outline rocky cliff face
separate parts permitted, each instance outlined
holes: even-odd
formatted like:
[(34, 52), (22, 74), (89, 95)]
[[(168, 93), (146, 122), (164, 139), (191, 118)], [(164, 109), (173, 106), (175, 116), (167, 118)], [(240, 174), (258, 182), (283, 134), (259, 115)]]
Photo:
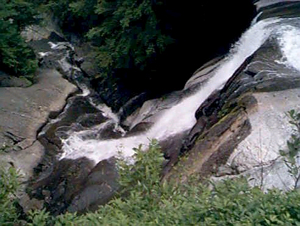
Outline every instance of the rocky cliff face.
[[(294, 183), (278, 151), (287, 149), (286, 144), (292, 134), (292, 127), (286, 114), (291, 109), (299, 110), (299, 96), (300, 74), (298, 64), (295, 60), (300, 53), (297, 39), (299, 30), (299, 15), (296, 10), (293, 15), (293, 19), (280, 19), (274, 23), (271, 34), (262, 46), (252, 55), (248, 58), (228, 81), (222, 89), (213, 93), (200, 107), (196, 113), (197, 123), (191, 131), (182, 152), (186, 152), (185, 157), (178, 166), (167, 173), (166, 178), (177, 176), (178, 172), (183, 172), (180, 180), (185, 180), (188, 176), (196, 173), (206, 177), (214, 176), (215, 180), (240, 175), (247, 176), (252, 184), (261, 186), (265, 189), (275, 187), (285, 190), (291, 188)], [(289, 3), (287, 13), (290, 14), (293, 7), (297, 8), (297, 3)], [(286, 8), (281, 4), (273, 8), (274, 11)], [(280, 14), (286, 17), (284, 9)], [(262, 15), (266, 12), (262, 10)]]

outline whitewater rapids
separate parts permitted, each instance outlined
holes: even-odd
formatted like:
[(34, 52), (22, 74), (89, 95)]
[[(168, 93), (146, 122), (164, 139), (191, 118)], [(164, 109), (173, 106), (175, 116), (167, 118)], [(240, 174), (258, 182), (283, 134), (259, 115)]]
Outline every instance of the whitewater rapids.
[(84, 139), (84, 133), (89, 131), (72, 132), (68, 138), (62, 141), (63, 145), (62, 149), (63, 153), (58, 157), (61, 159), (77, 159), (83, 157), (93, 160), (95, 164), (103, 160), (120, 154), (126, 158), (130, 158), (134, 153), (133, 148), (138, 147), (141, 143), (146, 150), (150, 139), (156, 139), (161, 141), (180, 133), (190, 130), (196, 124), (195, 112), (198, 108), (209, 96), (212, 92), (223, 87), (226, 82), (240, 66), (244, 62), (246, 58), (250, 56), (271, 36), (279, 37), (278, 41), (285, 56), (283, 63), (300, 70), (300, 66), (296, 56), (300, 56), (300, 48), (296, 49), (291, 46), (300, 39), (300, 32), (297, 27), (284, 23), (289, 19), (281, 19), (273, 18), (260, 21), (254, 24), (242, 35), (240, 39), (232, 48), (230, 52), (211, 78), (194, 94), (184, 99), (179, 103), (166, 111), (154, 124), (148, 131), (135, 136), (106, 140)]

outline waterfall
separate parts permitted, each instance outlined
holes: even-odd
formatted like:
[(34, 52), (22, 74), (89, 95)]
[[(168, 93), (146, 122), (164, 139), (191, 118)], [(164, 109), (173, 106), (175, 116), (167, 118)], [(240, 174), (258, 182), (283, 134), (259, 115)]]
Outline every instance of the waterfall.
[(241, 37), (239, 41), (234, 45), (222, 65), (215, 71), (213, 76), (196, 92), (168, 110), (163, 114), (160, 117), (148, 131), (135, 136), (107, 140), (85, 139), (83, 135), (86, 131), (77, 132), (73, 132), (67, 139), (63, 140), (63, 152), (59, 159), (67, 158), (70, 159), (75, 159), (83, 157), (93, 160), (96, 164), (102, 160), (107, 159), (120, 153), (125, 157), (131, 157), (134, 153), (133, 148), (142, 144), (145, 150), (150, 139), (157, 139), (161, 141), (174, 135), (191, 129), (196, 122), (195, 116), (195, 112), (202, 102), (216, 89), (221, 89), (226, 82), (234, 73), (244, 61), (258, 49), (271, 34), (273, 30), (277, 26), (272, 26), (281, 20), (277, 19), (267, 19), (253, 24)]
[(259, 18), (263, 13), (264, 12), (259, 12), (252, 21), (251, 23), (251, 27), (252, 26), (257, 23), (257, 22)]
[[(293, 26), (288, 24), (289, 25), (282, 26), (281, 30), (278, 32), (279, 34), (278, 40), (280, 45), (283, 56), (282, 60), (281, 58), (281, 63), (285, 64), (286, 66), (295, 68), (296, 70), (300, 71), (300, 62), (299, 58), (300, 50), (300, 34), (299, 25), (296, 27)], [(291, 22), (298, 22), (297, 19), (290, 19)]]

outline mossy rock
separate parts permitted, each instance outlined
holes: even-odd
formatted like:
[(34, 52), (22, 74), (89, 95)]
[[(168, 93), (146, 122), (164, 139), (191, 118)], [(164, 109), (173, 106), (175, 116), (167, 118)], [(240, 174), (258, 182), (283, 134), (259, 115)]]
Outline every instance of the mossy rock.
[(8, 76), (2, 79), (0, 77), (0, 87), (24, 87), (22, 88), (28, 87), (32, 85), (32, 82), (28, 79), (24, 77), (16, 77), (12, 76), (8, 77)]

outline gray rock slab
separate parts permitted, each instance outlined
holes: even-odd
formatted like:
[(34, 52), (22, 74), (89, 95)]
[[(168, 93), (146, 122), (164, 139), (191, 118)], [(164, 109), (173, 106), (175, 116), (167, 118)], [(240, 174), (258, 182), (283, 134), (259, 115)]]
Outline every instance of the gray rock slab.
[[(256, 109), (247, 113), (252, 127), (252, 130), (249, 136), (239, 144), (230, 157), (227, 163), (231, 168), (234, 168), (243, 173), (248, 175), (256, 181), (255, 185), (259, 185), (262, 181), (265, 189), (276, 187), (284, 190), (291, 187), (293, 180), (288, 173), (283, 161), (280, 157), (279, 150), (287, 150), (287, 142), (293, 132), (293, 128), (286, 113), (290, 110), (294, 109), (299, 111), (299, 106), (300, 89), (299, 89), (282, 90), (284, 91), (257, 93), (254, 95), (258, 103)], [(277, 172), (273, 166), (275, 162), (281, 166), (281, 170)], [(263, 171), (264, 175), (261, 179), (260, 171), (261, 173), (261, 168), (266, 166), (269, 166)]]
[(9, 162), (21, 170), (26, 179), (31, 174), (32, 168), (36, 165), (43, 154), (43, 147), (36, 139), (39, 129), (47, 122), (50, 112), (57, 112), (64, 108), (67, 97), (76, 91), (77, 87), (64, 79), (60, 73), (53, 69), (38, 70), (38, 82), (35, 84), (27, 88), (13, 87), (4, 87), (0, 88), (0, 136), (1, 158), (0, 163)]

